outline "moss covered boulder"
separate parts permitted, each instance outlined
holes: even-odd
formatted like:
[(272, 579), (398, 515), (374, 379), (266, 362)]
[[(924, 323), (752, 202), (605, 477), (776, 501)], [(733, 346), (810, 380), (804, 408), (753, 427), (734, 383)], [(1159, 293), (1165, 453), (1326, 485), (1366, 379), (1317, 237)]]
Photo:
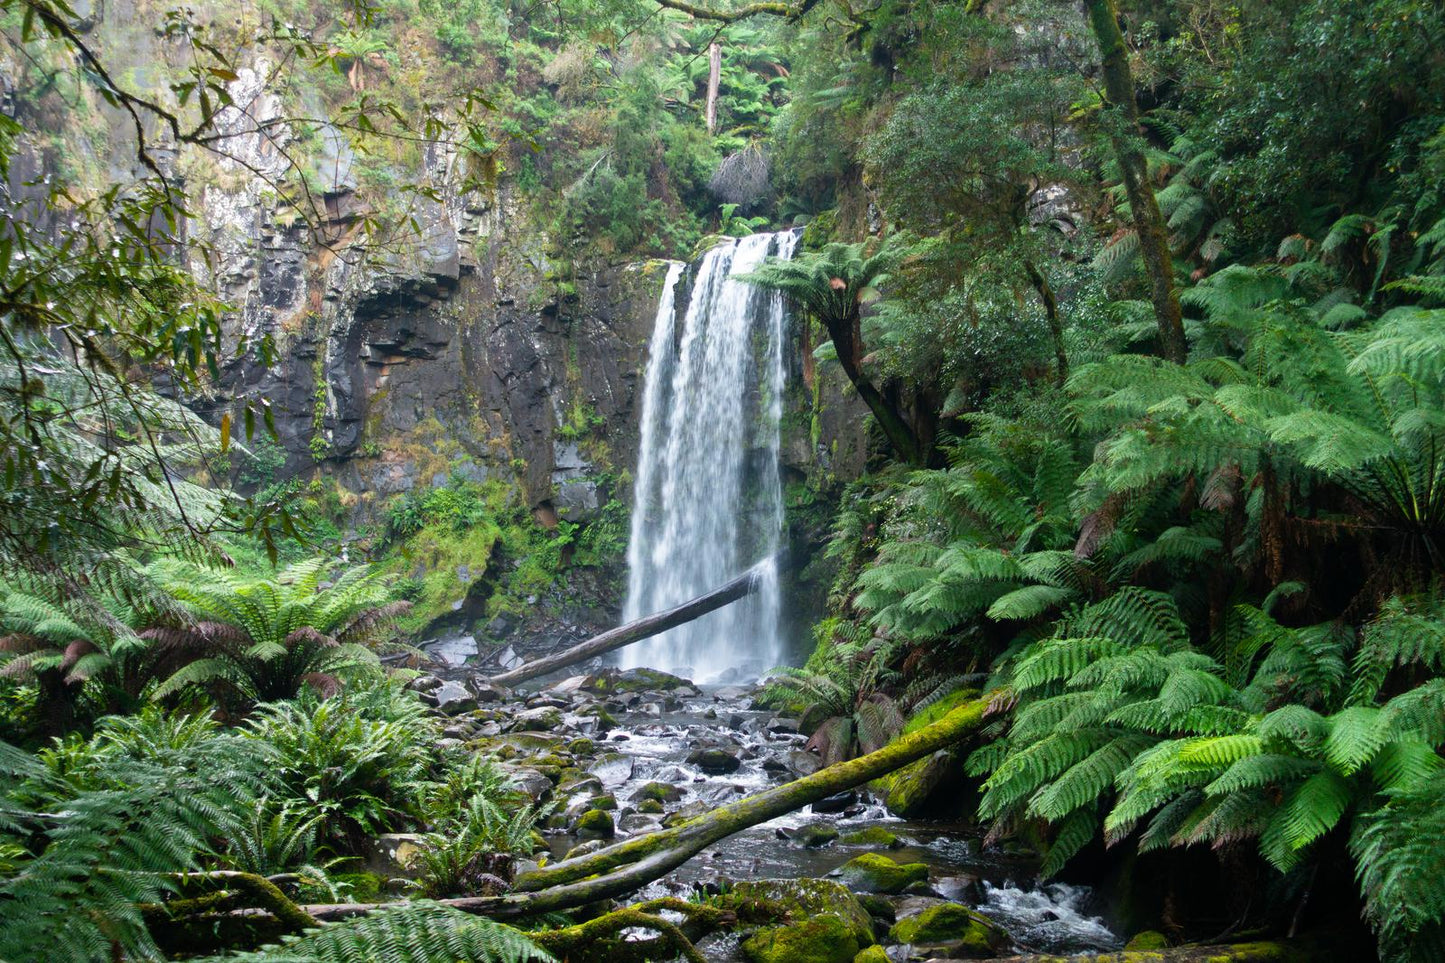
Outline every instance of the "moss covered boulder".
[(613, 820), (609, 813), (600, 809), (591, 809), (581, 815), (578, 819), (575, 828), (579, 836), (586, 838), (612, 838), (615, 834), (615, 828)]
[(763, 905), (784, 913), (791, 924), (819, 917), (834, 917), (842, 921), (855, 944), (854, 952), (874, 942), (871, 917), (858, 900), (847, 888), (831, 880), (803, 878), (741, 881), (733, 885), (726, 898), (736, 909), (741, 918), (756, 918), (748, 912), (748, 904)]
[(880, 946), (876, 944), (865, 948), (858, 953), (854, 958), (853, 963), (892, 963), (885, 950)]
[(867, 853), (854, 858), (842, 867), (841, 876), (845, 885), (857, 892), (899, 894), (912, 884), (926, 882), (928, 878), (928, 867), (922, 863), (899, 864), (889, 857), (873, 853)]
[(844, 844), (857, 845), (865, 845), (877, 848), (898, 849), (904, 845), (900, 838), (882, 826), (873, 826), (844, 835), (841, 840)]
[(806, 825), (797, 831), (793, 836), (793, 840), (809, 848), (818, 848), (826, 845), (838, 839), (840, 834), (836, 828), (827, 824), (814, 823)]
[(1168, 949), (1171, 945), (1167, 937), (1162, 933), (1156, 930), (1147, 930), (1139, 933), (1130, 938), (1124, 947), (1125, 951), (1148, 951)]
[(890, 937), (900, 943), (949, 947), (951, 956), (958, 959), (961, 952), (964, 958), (993, 956), (1009, 946), (1009, 938), (1003, 930), (985, 917), (959, 904), (945, 903), (928, 908), (916, 915), (897, 920), (890, 932)]
[(752, 963), (851, 963), (860, 951), (859, 943), (855, 935), (840, 917), (825, 914), (796, 923), (762, 929), (745, 941), (741, 947), (744, 957)]

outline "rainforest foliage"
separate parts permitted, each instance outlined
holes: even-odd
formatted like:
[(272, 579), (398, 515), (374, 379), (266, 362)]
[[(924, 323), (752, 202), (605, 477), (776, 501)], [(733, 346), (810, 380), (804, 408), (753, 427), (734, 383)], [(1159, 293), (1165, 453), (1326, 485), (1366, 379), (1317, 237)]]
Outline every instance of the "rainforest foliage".
[[(341, 241), (325, 198), (360, 198), (347, 238), (382, 262), (419, 241), (418, 210), (447, 200), (441, 180), (460, 171), (465, 194), (506, 197), (558, 264), (687, 255), (705, 235), (799, 226), (803, 252), (750, 278), (793, 304), (808, 379), (838, 371), (877, 432), (864, 477), (809, 495), (835, 512), (827, 553), (836, 576), (808, 665), (784, 672), (767, 697), (795, 710), (829, 761), (874, 751), (975, 688), (989, 693), (993, 711), (963, 765), (976, 790), (961, 815), (1039, 849), (1044, 874), (1163, 880), (1162, 926), (1178, 941), (1241, 931), (1367, 926), (1386, 960), (1445, 959), (1445, 765), (1445, 13), (1432, 0), (1146, 0), (691, 4), (661, 0), (382, 0), (134, 5), (124, 44), (98, 45), (93, 14), (58, 0), (0, 0), (0, 67), (11, 78), (0, 121), (5, 220), (0, 249), (0, 959), (144, 959), (192, 949), (166, 943), (187, 911), (260, 907), (294, 931), (311, 925), (298, 903), (376, 901), (375, 879), (349, 871), (374, 835), (407, 829), (423, 836), (422, 876), (407, 905), (295, 936), (269, 959), (549, 959), (545, 941), (426, 900), (487, 891), (537, 848), (538, 809), (485, 760), (438, 748), (439, 725), (384, 661), (454, 602), (458, 562), (506, 560), (486, 616), (519, 615), (573, 566), (615, 561), (623, 545), (620, 501), (587, 526), (539, 524), (508, 483), (456, 477), (385, 506), (360, 565), (339, 561), (348, 508), (324, 479), (286, 478), (264, 401), (220, 416), (209, 404), (221, 369), (241, 358), (274, 363), (275, 343), (238, 328), (192, 209), (208, 187), (250, 172), (278, 216), (330, 251)], [(246, 85), (259, 69), (277, 93), (275, 153), (258, 159), (232, 143), (259, 97)], [(1199, 872), (1217, 881), (1211, 903), (1174, 900), (1180, 878)], [(124, 63), (158, 38), (170, 46), (154, 64)]]

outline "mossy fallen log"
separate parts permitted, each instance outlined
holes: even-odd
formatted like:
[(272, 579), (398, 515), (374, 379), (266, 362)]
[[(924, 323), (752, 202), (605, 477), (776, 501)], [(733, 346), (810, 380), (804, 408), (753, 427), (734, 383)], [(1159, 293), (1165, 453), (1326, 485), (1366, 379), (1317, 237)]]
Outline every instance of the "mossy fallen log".
[[(993, 699), (985, 694), (952, 710), (940, 720), (902, 737), (874, 753), (825, 768), (806, 777), (733, 802), (676, 827), (623, 841), (595, 852), (562, 861), (518, 877), (514, 894), (492, 897), (465, 897), (438, 901), (443, 905), (499, 919), (511, 919), (565, 910), (624, 896), (662, 877), (715, 842), (845, 790), (852, 789), (970, 736), (982, 725)], [(313, 919), (328, 921), (370, 912), (395, 904), (328, 904), (302, 907)]]
[(493, 684), (510, 687), (580, 662), (615, 650), (689, 622), (750, 594), (760, 586), (767, 567), (776, 563), (776, 557), (769, 557), (718, 588), (666, 611), (649, 615), (609, 630), (556, 654), (527, 663), (491, 678)]

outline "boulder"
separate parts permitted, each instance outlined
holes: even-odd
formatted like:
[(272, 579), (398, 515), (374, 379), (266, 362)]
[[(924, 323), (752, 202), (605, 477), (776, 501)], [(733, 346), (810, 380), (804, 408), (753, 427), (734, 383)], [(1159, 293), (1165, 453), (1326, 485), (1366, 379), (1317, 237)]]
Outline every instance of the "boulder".
[(851, 963), (860, 950), (859, 941), (842, 919), (836, 916), (824, 914), (800, 922), (761, 929), (740, 946), (744, 957), (751, 963)]
[(461, 683), (447, 680), (426, 694), (425, 698), (430, 701), (444, 714), (455, 716), (478, 709), (477, 697)]
[(591, 809), (582, 814), (576, 822), (575, 829), (579, 836), (584, 838), (603, 839), (612, 838), (615, 834), (615, 826), (611, 815), (606, 811), (599, 809)]
[(1168, 939), (1163, 933), (1156, 930), (1147, 930), (1134, 935), (1128, 941), (1124, 947), (1125, 952), (1142, 951), (1155, 951), (1168, 949), (1171, 945)]
[(521, 731), (536, 732), (550, 732), (560, 727), (562, 723), (562, 714), (559, 709), (551, 706), (539, 706), (539, 707), (522, 711), (514, 715), (513, 719), (515, 728)]
[(377, 836), (370, 840), (366, 854), (366, 870), (384, 878), (410, 875), (416, 859), (425, 847), (423, 839), (418, 833), (391, 833)]
[(904, 845), (900, 838), (882, 826), (872, 826), (844, 835), (841, 840), (844, 844), (857, 845), (864, 845), (877, 848), (898, 849)]
[(865, 948), (858, 953), (854, 958), (853, 963), (892, 963), (892, 962), (886, 951), (880, 946), (876, 944)]
[(926, 909), (915, 915), (899, 919), (890, 930), (890, 938), (898, 942), (917, 946), (946, 947), (951, 958), (973, 958), (994, 956), (1011, 945), (1007, 933), (986, 917), (956, 903), (944, 903)]
[(682, 789), (665, 782), (653, 781), (647, 783), (638, 789), (632, 796), (632, 800), (654, 800), (658, 802), (674, 802), (682, 800), (683, 794)]
[(772, 879), (741, 881), (733, 884), (727, 899), (744, 904), (770, 904), (785, 912), (792, 923), (821, 918), (838, 919), (843, 925), (843, 931), (854, 943), (853, 955), (859, 948), (874, 943), (871, 917), (851, 892), (839, 883), (830, 880), (803, 878), (799, 879)]
[(928, 867), (922, 863), (899, 864), (890, 858), (879, 854), (867, 853), (854, 858), (844, 865), (840, 871), (843, 882), (851, 889), (861, 892), (894, 894), (902, 892), (914, 883), (926, 883), (928, 876)]
[(596, 760), (589, 769), (590, 773), (600, 779), (604, 787), (610, 790), (619, 788), (632, 778), (635, 766), (635, 758), (617, 753), (609, 753)]
[(704, 772), (715, 775), (728, 774), (736, 771), (741, 767), (741, 762), (737, 755), (730, 750), (714, 747), (694, 750), (685, 760), (687, 764), (695, 766)]
[(828, 844), (839, 838), (839, 831), (831, 825), (819, 823), (812, 823), (804, 826), (793, 835), (793, 840), (809, 848), (819, 848)]
[(814, 813), (830, 814), (841, 813), (857, 802), (858, 797), (856, 792), (849, 790), (825, 798), (812, 803), (811, 808)]

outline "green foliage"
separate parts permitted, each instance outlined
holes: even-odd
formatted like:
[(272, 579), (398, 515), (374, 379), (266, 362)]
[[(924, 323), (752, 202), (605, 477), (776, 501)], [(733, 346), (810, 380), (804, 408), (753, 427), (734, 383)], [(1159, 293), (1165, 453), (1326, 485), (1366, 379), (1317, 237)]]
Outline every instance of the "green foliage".
[(404, 828), (418, 819), (421, 793), (428, 787), (440, 728), (413, 694), (384, 682), (363, 691), (327, 698), (261, 705), (247, 726), (248, 736), (271, 753), (279, 789), (272, 802), (315, 823), (322, 841), (349, 852), (365, 837)]
[(367, 565), (347, 569), (322, 588), (331, 566), (321, 558), (294, 564), (272, 578), (250, 579), (223, 570), (177, 570), (166, 582), (167, 589), (187, 609), (188, 618), (153, 626), (142, 634), (168, 651), (170, 659), (182, 664), (151, 693), (156, 700), (193, 688), (212, 690), (222, 703), (232, 708), (295, 695), (305, 686), (330, 694), (345, 680), (378, 665), (374, 645), (389, 638), (392, 623), (408, 604), (392, 601), (392, 590), (384, 577)]
[(364, 961), (381, 960), (412, 963), (549, 963), (553, 958), (515, 928), (438, 905), (420, 901), (408, 906), (392, 909), (328, 925), (300, 936), (288, 937), (282, 945), (254, 952), (204, 958), (201, 963), (223, 963), (227, 961), (251, 961), (269, 963), (360, 963)]
[(89, 743), (74, 739), (38, 760), (0, 742), (0, 793), (6, 812), (0, 830), (14, 863), (0, 883), (0, 957), (23, 960), (38, 954), (57, 960), (104, 961), (119, 953), (143, 959), (158, 954), (143, 918), (141, 904), (158, 902), (177, 891), (178, 873), (195, 870), (215, 839), (224, 839), (264, 789), (267, 755), (235, 734), (221, 734), (207, 720), (163, 715), (153, 710), (137, 718), (106, 720)]

